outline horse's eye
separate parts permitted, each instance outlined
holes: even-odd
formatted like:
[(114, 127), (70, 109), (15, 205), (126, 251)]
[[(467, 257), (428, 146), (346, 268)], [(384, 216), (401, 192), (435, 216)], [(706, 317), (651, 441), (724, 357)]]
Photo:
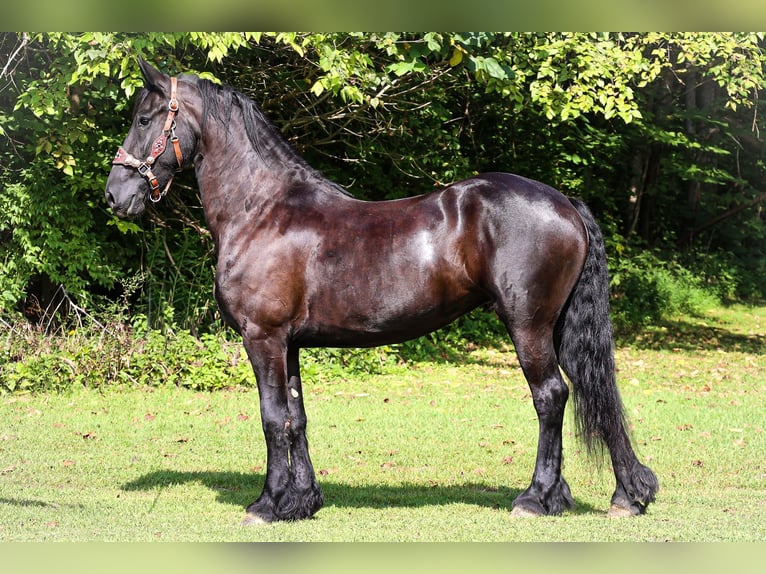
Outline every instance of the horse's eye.
[(144, 127), (148, 126), (151, 122), (150, 118), (143, 116), (138, 117), (138, 122), (139, 126)]

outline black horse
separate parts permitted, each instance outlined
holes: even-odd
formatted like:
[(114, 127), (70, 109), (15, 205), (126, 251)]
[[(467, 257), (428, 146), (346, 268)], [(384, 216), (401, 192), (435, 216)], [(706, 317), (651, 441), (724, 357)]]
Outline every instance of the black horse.
[(591, 451), (607, 447), (617, 481), (609, 515), (641, 515), (659, 490), (655, 474), (638, 460), (632, 448), (615, 379), (606, 260), (602, 235), (588, 207), (541, 183), (506, 173), (486, 173), (426, 195), (393, 201), (369, 202), (357, 200), (309, 166), (289, 145), (250, 99), (231, 89), (187, 74), (174, 79), (139, 61), (146, 84), (137, 99), (132, 126), (116, 157), (106, 185), (106, 201), (117, 216), (138, 216), (144, 209), (147, 196), (157, 202), (168, 188), (175, 171), (193, 164), (217, 255), (215, 296), (225, 321), (241, 335), (257, 379), (262, 425), (267, 447), (267, 470), (262, 495), (247, 508), (246, 524), (311, 517), (324, 503), (309, 456), (299, 358), (300, 348), (317, 346), (360, 347), (402, 342), (440, 328), (480, 305), (490, 304), (508, 329), (530, 388), (539, 421), (538, 451), (531, 483), (513, 502), (513, 515), (547, 515), (560, 513), (574, 503), (568, 486), (561, 474), (563, 417), (569, 390), (558, 368), (571, 380), (578, 432)]

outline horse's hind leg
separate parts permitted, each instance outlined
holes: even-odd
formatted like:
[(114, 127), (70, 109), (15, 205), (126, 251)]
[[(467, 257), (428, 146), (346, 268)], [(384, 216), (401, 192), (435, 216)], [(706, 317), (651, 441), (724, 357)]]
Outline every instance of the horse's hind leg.
[(248, 507), (244, 524), (250, 524), (307, 518), (313, 515), (323, 504), (322, 494), (317, 484), (309, 456), (306, 435), (306, 417), (298, 368), (298, 349), (286, 351), (282, 345), (273, 341), (244, 342), (256, 374), (260, 399), (261, 420), (267, 447), (267, 469), (264, 487), (260, 497)]
[(513, 331), (512, 335), (521, 366), (529, 385), (539, 423), (538, 447), (534, 472), (530, 486), (514, 500), (512, 514), (517, 516), (534, 515), (553, 515), (573, 506), (573, 500), (569, 488), (561, 473), (562, 455), (562, 429), (564, 413), (569, 391), (559, 371), (552, 339), (552, 327), (529, 326)]

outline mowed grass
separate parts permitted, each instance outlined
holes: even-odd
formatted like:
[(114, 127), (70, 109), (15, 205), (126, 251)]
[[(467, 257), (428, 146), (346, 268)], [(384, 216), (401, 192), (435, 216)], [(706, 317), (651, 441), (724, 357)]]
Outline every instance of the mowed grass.
[(715, 310), (705, 317), (680, 319), (621, 340), (616, 351), (621, 389), (637, 450), (658, 475), (662, 488), (646, 516), (632, 519), (609, 519), (605, 516), (614, 484), (608, 458), (600, 462), (587, 458), (575, 436), (569, 407), (565, 424), (565, 473), (577, 505), (563, 516), (528, 519), (510, 517), (511, 500), (530, 483), (537, 441), (537, 423), (530, 395), (513, 352), (478, 349), (463, 364), (425, 363), (399, 368), (386, 375), (350, 378), (329, 383), (305, 382), (312, 459), (325, 495), (325, 506), (312, 520), (255, 527), (240, 527), (245, 507), (258, 495), (264, 479), (266, 457), (254, 389), (203, 393), (176, 388), (76, 390), (69, 393), (0, 397), (0, 541), (766, 541), (766, 347), (766, 308), (733, 307)]

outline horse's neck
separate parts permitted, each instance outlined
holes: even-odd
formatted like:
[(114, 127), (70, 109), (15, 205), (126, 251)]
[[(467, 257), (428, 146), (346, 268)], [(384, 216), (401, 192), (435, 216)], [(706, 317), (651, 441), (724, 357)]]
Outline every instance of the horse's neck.
[(285, 199), (285, 194), (296, 188), (295, 183), (308, 184), (299, 186), (306, 194), (330, 184), (301, 158), (274, 128), (264, 123), (255, 147), (251, 144), (243, 125), (233, 119), (228, 126), (217, 125), (211, 121), (201, 141), (200, 152), (194, 163), (206, 218), (210, 229), (217, 241), (220, 234), (226, 226), (244, 224), (253, 220), (244, 214), (252, 212), (256, 216), (265, 212), (268, 206)]

